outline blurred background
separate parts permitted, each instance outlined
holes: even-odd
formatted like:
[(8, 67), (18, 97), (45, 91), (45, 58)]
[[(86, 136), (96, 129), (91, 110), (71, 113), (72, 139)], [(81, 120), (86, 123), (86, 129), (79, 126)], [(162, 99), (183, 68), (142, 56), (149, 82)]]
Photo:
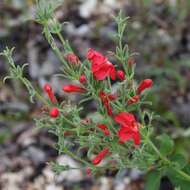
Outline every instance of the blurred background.
[[(149, 108), (161, 117), (155, 124), (155, 132), (160, 133), (168, 133), (175, 141), (175, 151), (183, 154), (190, 161), (190, 154), (190, 76), (190, 0), (65, 0), (55, 13), (57, 18), (62, 22), (69, 22), (63, 26), (63, 36), (70, 40), (72, 46), (79, 57), (83, 59), (89, 46), (105, 53), (114, 50), (114, 35), (116, 31), (116, 25), (112, 17), (121, 9), (125, 15), (130, 17), (125, 37), (125, 41), (129, 46), (131, 54), (135, 52), (136, 70), (136, 78), (140, 80), (145, 78), (153, 78), (155, 85), (148, 98), (154, 104)], [(109, 171), (98, 178), (88, 177), (81, 171), (70, 171), (62, 173), (55, 177), (51, 168), (47, 163), (53, 160), (58, 160), (61, 164), (68, 163), (75, 167), (79, 164), (67, 156), (63, 155), (59, 156), (53, 147), (57, 139), (45, 130), (36, 129), (34, 119), (41, 111), (40, 103), (33, 104), (29, 103), (27, 90), (20, 84), (15, 81), (8, 81), (3, 85), (3, 79), (8, 73), (8, 69), (4, 59), (0, 56), (0, 189), (5, 190), (78, 190), (143, 190), (145, 178), (144, 174), (134, 169), (121, 171), (117, 176)], [(58, 97), (62, 97), (61, 88), (64, 81), (53, 74), (59, 73), (60, 63), (41, 33), (43, 29), (32, 20), (35, 16), (35, 2), (31, 0), (0, 0), (0, 53), (6, 46), (15, 47), (14, 58), (16, 64), (30, 63), (24, 73), (40, 90), (46, 82), (51, 83)], [(171, 183), (167, 178), (163, 177), (160, 190), (173, 190)]]

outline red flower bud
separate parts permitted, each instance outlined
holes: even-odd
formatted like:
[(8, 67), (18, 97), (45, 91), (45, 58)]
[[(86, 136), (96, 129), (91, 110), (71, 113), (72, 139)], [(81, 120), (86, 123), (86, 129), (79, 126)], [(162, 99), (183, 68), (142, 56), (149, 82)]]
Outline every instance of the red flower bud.
[(99, 96), (103, 104), (106, 109), (108, 114), (111, 116), (113, 113), (112, 112), (112, 108), (110, 104), (110, 101), (114, 101), (116, 98), (117, 97), (111, 94), (107, 94), (103, 91), (100, 91), (99, 94)]
[(84, 93), (86, 90), (83, 88), (79, 86), (75, 85), (64, 85), (66, 86), (62, 86), (64, 87), (62, 88), (64, 92), (70, 93), (75, 92)]
[(96, 126), (100, 129), (101, 129), (105, 136), (110, 136), (110, 132), (107, 126), (103, 124), (100, 124)]
[(135, 63), (134, 59), (133, 58), (129, 58), (128, 61), (128, 65), (131, 66)]
[(86, 169), (86, 175), (89, 177), (91, 177), (91, 170), (88, 166)]
[(149, 88), (151, 88), (153, 84), (153, 81), (150, 79), (146, 79), (142, 81), (139, 85), (137, 89), (137, 93), (140, 94), (146, 89)]
[(133, 104), (139, 101), (140, 100), (140, 96), (138, 95), (132, 97), (128, 100), (127, 104), (128, 102), (128, 105)]
[(125, 80), (125, 74), (122, 70), (118, 70), (117, 72), (117, 76), (121, 81)]
[(52, 88), (49, 84), (45, 84), (44, 86), (44, 90), (47, 94), (48, 95), (50, 100), (53, 104), (57, 103), (57, 100), (52, 90)]
[(85, 82), (86, 84), (86, 76), (85, 75), (81, 75), (79, 79), (80, 83), (84, 84)]
[(47, 93), (52, 92), (52, 88), (49, 84), (45, 84), (44, 87), (44, 91)]
[(104, 158), (109, 152), (109, 148), (105, 148), (100, 152), (99, 153), (92, 161), (92, 162), (94, 165), (98, 165)]
[(55, 107), (51, 109), (49, 115), (53, 118), (55, 118), (59, 116), (59, 110)]
[(66, 60), (70, 63), (74, 64), (78, 64), (79, 62), (79, 58), (73, 53), (68, 53), (66, 56)]

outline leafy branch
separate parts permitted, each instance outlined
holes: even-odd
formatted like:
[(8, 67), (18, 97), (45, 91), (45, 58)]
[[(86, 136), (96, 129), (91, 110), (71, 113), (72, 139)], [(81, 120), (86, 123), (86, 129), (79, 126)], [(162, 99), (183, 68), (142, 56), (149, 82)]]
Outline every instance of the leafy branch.
[(36, 89), (34, 89), (34, 88), (30, 81), (25, 77), (24, 76), (24, 71), (25, 67), (29, 64), (24, 64), (21, 66), (15, 64), (13, 59), (12, 56), (14, 49), (15, 48), (9, 49), (7, 46), (6, 48), (0, 55), (5, 57), (9, 66), (9, 71), (10, 75), (5, 77), (4, 79), (4, 83), (7, 79), (10, 79), (17, 80), (24, 84), (28, 91), (30, 99), (31, 102), (34, 103), (34, 98), (35, 96), (46, 105), (48, 105), (48, 102), (44, 100), (44, 99)]

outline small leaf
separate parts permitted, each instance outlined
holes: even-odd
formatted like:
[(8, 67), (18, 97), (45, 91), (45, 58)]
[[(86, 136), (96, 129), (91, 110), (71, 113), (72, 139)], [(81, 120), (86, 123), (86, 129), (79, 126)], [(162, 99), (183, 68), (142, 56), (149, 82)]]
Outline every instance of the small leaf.
[(4, 76), (3, 83), (7, 82), (6, 81), (6, 80), (14, 78), (10, 76), (6, 76), (5, 78)]
[(174, 147), (174, 143), (172, 139), (166, 134), (163, 134), (157, 137), (157, 138), (159, 142), (159, 149), (162, 155), (164, 156), (168, 155), (172, 152)]
[(181, 169), (182, 169), (186, 166), (187, 162), (187, 161), (183, 155), (181, 154), (176, 154), (171, 157), (171, 161), (173, 162), (176, 167), (176, 168)]
[(161, 172), (159, 171), (152, 171), (148, 173), (145, 185), (145, 190), (158, 190), (160, 186)]

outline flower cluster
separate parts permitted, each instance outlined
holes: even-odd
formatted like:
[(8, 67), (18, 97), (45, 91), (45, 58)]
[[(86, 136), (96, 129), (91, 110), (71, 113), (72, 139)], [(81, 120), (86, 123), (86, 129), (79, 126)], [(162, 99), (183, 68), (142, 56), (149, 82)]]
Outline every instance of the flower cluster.
[[(110, 129), (110, 125), (108, 128), (108, 125), (103, 123), (97, 124), (97, 127), (105, 137), (110, 137), (114, 135), (117, 136), (119, 145), (132, 140), (135, 145), (140, 145), (141, 139), (139, 129), (140, 125), (137, 121), (132, 113), (124, 112), (118, 112), (117, 110), (113, 109), (112, 104), (117, 101), (119, 98), (117, 93), (115, 94), (105, 92), (102, 88), (96, 90), (97, 92), (97, 96), (102, 104), (107, 114), (115, 123), (119, 125), (119, 128), (115, 130), (118, 132), (115, 134)], [(122, 81), (126, 80), (125, 72), (122, 70), (116, 70), (116, 68), (108, 59), (108, 58), (103, 55), (99, 52), (92, 49), (89, 49), (86, 56), (90, 63), (90, 72), (92, 75), (94, 80), (101, 84), (110, 79), (114, 81), (118, 79)], [(84, 74), (81, 74), (78, 80), (80, 84), (69, 84), (63, 86), (62, 90), (67, 93), (80, 93), (85, 94), (89, 92), (88, 84), (89, 80)], [(134, 104), (138, 102), (144, 90), (152, 87), (153, 83), (151, 79), (146, 79), (137, 86), (135, 91), (135, 95), (130, 98), (125, 102), (128, 106)], [(93, 165), (98, 165), (103, 159), (111, 153), (109, 147), (105, 147), (102, 151), (100, 151), (96, 157), (92, 161)], [(46, 84), (43, 88), (48, 95), (53, 105), (54, 104), (58, 103), (54, 95), (50, 86)], [(78, 58), (74, 53), (69, 53), (66, 57), (68, 63), (73, 64), (81, 64)], [(50, 117), (55, 118), (59, 116), (59, 110), (54, 107), (50, 111)], [(133, 61), (129, 60), (130, 68)]]
[[(134, 81), (134, 76), (135, 62), (128, 50), (128, 46), (123, 44), (124, 31), (125, 31), (127, 18), (123, 18), (121, 13), (115, 19), (117, 23), (117, 35), (115, 35), (117, 44), (115, 51), (110, 54), (115, 62), (111, 63), (106, 56), (90, 48), (87, 52), (85, 61), (81, 61), (74, 53), (67, 40), (62, 37), (61, 32), (62, 25), (57, 19), (53, 19), (54, 6), (49, 6), (46, 0), (40, 0), (38, 11), (38, 15), (37, 22), (43, 25), (43, 32), (47, 40), (63, 65), (61, 76), (73, 81), (71, 84), (64, 85), (62, 89), (64, 93), (78, 93), (84, 98), (75, 106), (71, 100), (57, 101), (62, 98), (57, 99), (51, 86), (47, 83), (44, 87), (44, 91), (48, 97), (48, 101), (34, 88), (29, 80), (25, 78), (23, 72), (24, 66), (15, 65), (12, 55), (13, 49), (6, 48), (0, 55), (5, 56), (9, 64), (10, 74), (6, 79), (10, 78), (20, 80), (26, 87), (29, 93), (30, 99), (33, 103), (34, 96), (44, 103), (49, 109), (49, 113), (44, 117), (36, 120), (39, 127), (48, 127), (52, 133), (56, 135), (58, 140), (56, 146), (60, 154), (67, 154), (82, 163), (81, 167), (85, 170), (88, 176), (100, 169), (108, 169), (112, 168), (117, 171), (129, 167), (133, 167), (147, 171), (151, 170), (150, 180), (146, 189), (152, 188), (152, 183), (154, 177), (158, 187), (154, 189), (160, 188), (158, 182), (163, 174), (175, 179), (174, 181), (183, 180), (184, 186), (186, 181), (190, 182), (190, 177), (186, 163), (182, 164), (185, 160), (178, 156), (172, 155), (174, 142), (167, 134), (160, 135), (152, 140), (153, 131), (152, 122), (154, 118), (154, 114), (147, 111), (147, 105), (144, 101), (144, 91), (152, 87), (153, 83), (151, 79), (146, 79), (142, 81), (137, 85)], [(96, 101), (96, 110), (91, 113), (82, 111), (86, 103), (92, 100)], [(64, 166), (54, 163), (56, 171), (60, 171), (79, 168), (72, 168), (68, 165)], [(59, 41), (63, 44), (64, 54), (57, 45), (53, 35), (56, 35)], [(154, 143), (158, 140), (160, 142), (157, 147)], [(49, 24), (52, 19), (51, 26)]]

